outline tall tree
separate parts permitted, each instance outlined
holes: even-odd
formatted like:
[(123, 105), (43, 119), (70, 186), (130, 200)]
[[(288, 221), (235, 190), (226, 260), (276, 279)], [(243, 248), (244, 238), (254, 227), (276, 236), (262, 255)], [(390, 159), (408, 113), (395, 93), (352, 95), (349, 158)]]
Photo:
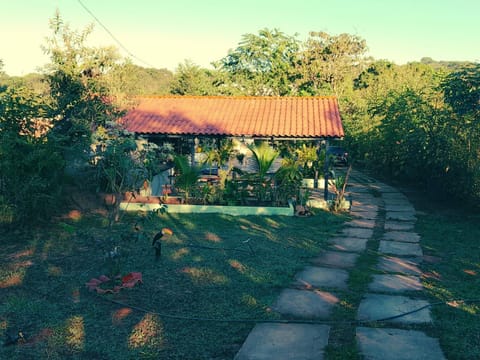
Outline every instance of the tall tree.
[(114, 68), (115, 64), (119, 61), (119, 55), (114, 47), (105, 47), (95, 48), (86, 46), (86, 42), (93, 29), (91, 25), (80, 32), (69, 29), (69, 25), (65, 23), (57, 10), (49, 25), (53, 34), (48, 40), (44, 50), (51, 57), (51, 62), (45, 69), (50, 88), (51, 96), (54, 103), (52, 116), (58, 120), (53, 132), (64, 137), (66, 150), (65, 154), (69, 159), (69, 164), (80, 164), (85, 161), (81, 158), (88, 155), (93, 133), (99, 126), (103, 126), (116, 120), (122, 114), (115, 105), (106, 86), (101, 81), (102, 77)]
[(218, 87), (220, 81), (218, 71), (205, 69), (195, 64), (191, 60), (187, 60), (183, 63), (179, 64), (176, 70), (173, 81), (171, 83), (171, 88), (170, 90), (172, 94), (185, 95), (197, 95), (201, 96), (208, 95), (217, 95), (221, 93), (221, 91)]
[(272, 95), (279, 96), (295, 94), (296, 90), (294, 82), (296, 75), (294, 65), (299, 47), (299, 41), (293, 36), (289, 36), (278, 30), (263, 29), (259, 31), (258, 35), (252, 34), (245, 34), (236, 49), (229, 52), (229, 54), (217, 63), (217, 67), (230, 75), (233, 86), (245, 95)]
[(329, 86), (331, 93), (341, 97), (343, 90), (342, 84), (347, 80), (352, 81), (361, 70), (363, 70), (362, 63), (363, 57), (367, 49), (365, 40), (357, 36), (344, 33), (336, 36), (330, 35), (324, 32), (311, 32), (309, 38), (305, 44), (305, 48), (302, 52), (297, 66), (302, 76), (302, 88), (307, 92), (314, 94), (325, 92), (325, 85)]
[(0, 93), (0, 224), (32, 222), (46, 218), (55, 211), (59, 203), (61, 190), (64, 163), (55, 140), (47, 138), (48, 121), (45, 117), (49, 110), (41, 98), (28, 89), (17, 87), (10, 87), (5, 91)]
[(450, 106), (452, 110), (448, 119), (449, 129), (449, 149), (450, 159), (449, 172), (452, 179), (451, 184), (454, 191), (458, 193), (463, 194), (465, 198), (476, 203), (477, 207), (480, 199), (480, 64), (472, 64), (450, 74), (445, 79), (441, 85), (444, 92), (445, 102)]
[(129, 60), (114, 65), (113, 69), (105, 75), (105, 84), (112, 93), (116, 95), (163, 95), (170, 93), (170, 89), (173, 78), (173, 73), (166, 69), (145, 68), (134, 64)]

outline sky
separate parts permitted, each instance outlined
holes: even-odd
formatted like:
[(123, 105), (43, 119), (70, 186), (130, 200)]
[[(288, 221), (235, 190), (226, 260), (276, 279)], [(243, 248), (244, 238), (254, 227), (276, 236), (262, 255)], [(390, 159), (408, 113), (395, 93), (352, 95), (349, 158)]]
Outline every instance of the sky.
[[(10, 75), (24, 75), (37, 71), (50, 61), (40, 48), (46, 44), (46, 38), (50, 35), (49, 22), (58, 8), (63, 19), (74, 29), (82, 30), (91, 23), (96, 27), (88, 42), (89, 46), (117, 46), (123, 56), (131, 58), (134, 63), (146, 67), (165, 68), (174, 71), (179, 64), (188, 60), (203, 67), (210, 67), (211, 62), (221, 59), (242, 40), (242, 35), (250, 33), (257, 34), (262, 28), (277, 29), (289, 35), (296, 35), (300, 41), (306, 41), (309, 31), (323, 31), (333, 35), (348, 33), (365, 39), (369, 49), (368, 54), (376, 59), (385, 59), (400, 64), (419, 60), (423, 57), (430, 57), (435, 60), (480, 62), (480, 1), (475, 0), (298, 0), (60, 0), (0, 0), (0, 58), (4, 64), (3, 70)], [(122, 45), (124, 50), (83, 7), (82, 2)]]

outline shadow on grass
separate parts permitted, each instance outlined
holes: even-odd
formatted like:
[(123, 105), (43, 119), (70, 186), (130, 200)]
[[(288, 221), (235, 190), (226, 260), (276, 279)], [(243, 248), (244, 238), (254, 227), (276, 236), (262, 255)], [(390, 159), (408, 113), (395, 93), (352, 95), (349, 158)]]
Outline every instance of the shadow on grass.
[(451, 211), (447, 213), (425, 213), (419, 217), (416, 227), (422, 238), (422, 246), (426, 255), (422, 267), (423, 272), (422, 281), (426, 290), (431, 298), (431, 303), (440, 303), (432, 308), (435, 324), (433, 335), (438, 337), (447, 358), (464, 359), (480, 359), (480, 266), (478, 240), (480, 236), (480, 223), (478, 215), (461, 214)]
[[(13, 340), (11, 345), (0, 348), (0, 357), (17, 359), (94, 358), (111, 359), (134, 358), (232, 358), (252, 328), (253, 323), (231, 323), (172, 319), (166, 315), (210, 319), (270, 319), (279, 317), (269, 309), (281, 289), (289, 285), (295, 273), (324, 248), (326, 239), (338, 230), (345, 218), (322, 212), (310, 218), (276, 217), (234, 217), (219, 215), (166, 214), (143, 222), (140, 229), (134, 229), (139, 220), (134, 216), (125, 216), (120, 224), (108, 229), (99, 215), (58, 222), (47, 228), (5, 234), (1, 250), (0, 311), (0, 336)], [(85, 283), (92, 278), (118, 269), (122, 274), (137, 270), (143, 274), (143, 285), (111, 294), (98, 296), (85, 290)], [(163, 227), (172, 228), (174, 235), (164, 240), (161, 260), (155, 260), (151, 239)], [(113, 267), (104, 256), (115, 249), (119, 256)], [(14, 339), (20, 331), (25, 338)]]

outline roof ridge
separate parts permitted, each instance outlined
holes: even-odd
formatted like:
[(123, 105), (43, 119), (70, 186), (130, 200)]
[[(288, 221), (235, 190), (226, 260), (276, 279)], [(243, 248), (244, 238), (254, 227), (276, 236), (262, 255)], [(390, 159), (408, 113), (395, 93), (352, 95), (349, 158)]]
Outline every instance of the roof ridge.
[(295, 99), (337, 99), (337, 96), (333, 95), (328, 95), (306, 96), (248, 96), (244, 95), (240, 96), (216, 95), (154, 95), (134, 95), (135, 98), (156, 98), (160, 99), (165, 98), (171, 98), (200, 99), (258, 99), (262, 100)]

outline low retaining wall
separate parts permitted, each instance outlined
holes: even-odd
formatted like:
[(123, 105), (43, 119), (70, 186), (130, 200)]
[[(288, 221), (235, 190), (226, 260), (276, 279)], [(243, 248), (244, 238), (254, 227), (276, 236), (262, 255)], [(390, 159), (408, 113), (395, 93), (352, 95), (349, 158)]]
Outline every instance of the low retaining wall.
[[(234, 216), (261, 215), (273, 216), (277, 215), (288, 216), (294, 216), (294, 208), (291, 202), (288, 207), (237, 206), (205, 205), (172, 204), (165, 204), (168, 208), (167, 213), (217, 213), (226, 214)], [(163, 205), (156, 203), (136, 203), (122, 202), (120, 205), (120, 210), (127, 211), (152, 211), (161, 207)]]

